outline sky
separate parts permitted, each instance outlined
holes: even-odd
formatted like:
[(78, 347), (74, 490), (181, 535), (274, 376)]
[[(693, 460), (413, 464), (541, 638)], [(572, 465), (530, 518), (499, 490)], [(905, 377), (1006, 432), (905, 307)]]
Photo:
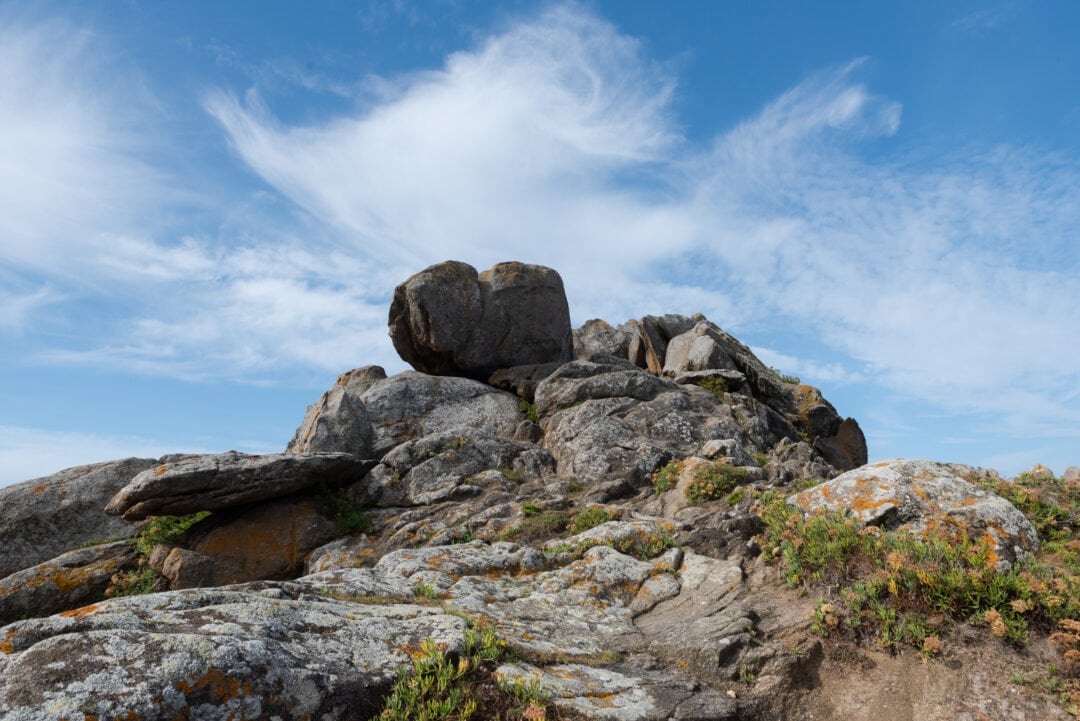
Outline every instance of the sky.
[(312, 402), (344, 371), (370, 363), (405, 371), (385, 332), (390, 294), (399, 281), (431, 264), (454, 258), (484, 269), (507, 259), (552, 266), (562, 274), (575, 327), (596, 316), (617, 323), (647, 314), (700, 312), (753, 348), (766, 363), (819, 387), (841, 414), (859, 420), (873, 460), (904, 457), (967, 463), (1013, 475), (1039, 462), (1059, 473), (1080, 462), (1080, 118), (1080, 6), (1074, 2), (676, 2), (590, 1), (138, 2), (0, 3), (0, 486), (89, 462), (176, 452), (281, 451)]

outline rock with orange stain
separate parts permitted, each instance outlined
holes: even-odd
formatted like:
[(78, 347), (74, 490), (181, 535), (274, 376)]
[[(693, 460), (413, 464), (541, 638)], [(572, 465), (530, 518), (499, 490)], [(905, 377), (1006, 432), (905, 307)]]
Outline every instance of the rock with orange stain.
[(105, 509), (110, 515), (120, 515), (129, 520), (140, 520), (152, 515), (177, 515), (206, 510), (213, 511), (279, 497), (319, 486), (336, 486), (359, 480), (375, 464), (346, 453), (302, 453), (251, 455), (230, 452), (192, 457), (148, 469), (138, 474), (112, 497)]
[(316, 500), (301, 499), (282, 499), (257, 505), (251, 508), (215, 514), (191, 529), (184, 539), (184, 548), (174, 548), (164, 559), (160, 570), (174, 588), (210, 587), (258, 580), (291, 578), (299, 574), (308, 553), (332, 539), (337, 533), (334, 520), (321, 513)]
[(0, 580), (0, 625), (25, 616), (41, 616), (77, 607), (90, 600), (101, 597), (114, 574), (135, 566), (136, 556), (130, 542), (121, 541), (68, 552), (42, 564), (16, 572)]
[(271, 718), (295, 719), (374, 718), (400, 667), (410, 659), (401, 649), (414, 648), (428, 637), (452, 651), (460, 648), (467, 621), (434, 608), (408, 604), (364, 605), (303, 593), (265, 583), (257, 590), (189, 590), (115, 599), (61, 615), (18, 622), (0, 630), (0, 717), (8, 721), (56, 721), (89, 717), (159, 721), (186, 718), (212, 720)]
[(389, 315), (389, 330), (395, 348), (401, 357), (419, 371), (436, 375), (454, 375), (486, 380), (493, 371), (514, 366), (570, 361), (573, 356), (573, 344), (568, 306), (561, 277), (551, 268), (514, 262), (500, 263), (480, 273), (466, 263), (449, 261), (431, 266), (407, 279), (395, 289)]
[(865, 466), (843, 474), (825, 483), (806, 490), (786, 500), (806, 513), (834, 512), (847, 514), (863, 525), (875, 525), (886, 529), (903, 528), (915, 534), (929, 529), (965, 533), (977, 540), (984, 539), (999, 570), (1008, 570), (1013, 563), (1038, 549), (1038, 534), (1021, 512), (1003, 498), (963, 480), (962, 476), (975, 473), (976, 469), (965, 466), (921, 460), (893, 460)]
[(156, 464), (157, 460), (132, 458), (66, 469), (50, 476), (0, 488), (0, 574), (0, 578), (49, 560), (87, 542), (132, 537), (137, 531), (137, 524), (107, 515), (103, 509), (108, 500), (140, 472)]

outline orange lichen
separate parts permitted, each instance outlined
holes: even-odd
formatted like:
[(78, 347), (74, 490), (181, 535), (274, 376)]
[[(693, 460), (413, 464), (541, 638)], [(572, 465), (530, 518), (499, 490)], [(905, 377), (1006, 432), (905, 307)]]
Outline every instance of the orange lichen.
[(32, 491), (36, 494), (41, 494), (48, 490), (49, 484), (45, 483), (41, 483), (34, 486)]
[(197, 691), (206, 689), (210, 696), (219, 701), (223, 702), (253, 695), (252, 690), (249, 684), (228, 676), (216, 669), (211, 668), (200, 677), (190, 680), (180, 680), (174, 687), (187, 696)]
[(98, 604), (93, 604), (79, 608), (62, 612), (58, 615), (71, 618), (82, 618), (95, 612), (99, 608)]
[(169, 469), (169, 465), (162, 465), (155, 468), (154, 473), (157, 478), (165, 474)]
[(5, 638), (0, 644), (0, 652), (7, 654), (13, 654), (15, 651), (12, 640), (16, 635), (16, 633), (12, 631), (7, 631)]

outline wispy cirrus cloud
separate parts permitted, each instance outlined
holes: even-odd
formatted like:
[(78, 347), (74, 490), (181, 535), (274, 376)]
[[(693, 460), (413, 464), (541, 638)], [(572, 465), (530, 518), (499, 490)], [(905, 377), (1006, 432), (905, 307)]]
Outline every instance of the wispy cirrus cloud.
[[(556, 7), (447, 57), (441, 69), (381, 79), (299, 77), (285, 65), (260, 65), (273, 76), (240, 96), (218, 89), (202, 101), (244, 167), (273, 190), (243, 189), (229, 208), (195, 197), (218, 214), (216, 231), (175, 233), (154, 222), (162, 207), (173, 208), (169, 170), (141, 161), (139, 122), (119, 123), (104, 110), (114, 99), (100, 69), (83, 60), (94, 35), (46, 24), (0, 37), (0, 59), (19, 72), (0, 82), (5, 127), (29, 135), (30, 142), (0, 146), (17, 161), (0, 175), (0, 229), (3, 260), (42, 275), (44, 281), (3, 292), (26, 303), (0, 326), (14, 328), (47, 302), (76, 296), (130, 305), (92, 340), (53, 348), (45, 357), (54, 362), (103, 365), (191, 379), (230, 378), (265, 382), (297, 369), (342, 370), (368, 361), (399, 366), (385, 334), (386, 306), (393, 284), (430, 263), (457, 257), (481, 267), (510, 258), (551, 265), (563, 272), (576, 321), (598, 316), (614, 321), (651, 312), (702, 312), (738, 334), (794, 332), (820, 340), (812, 354), (768, 344), (778, 364), (812, 382), (856, 382), (960, 415), (992, 419), (1003, 432), (1074, 439), (1079, 427), (1080, 335), (1069, 298), (1080, 298), (1080, 262), (1073, 237), (1080, 218), (1080, 169), (1076, 156), (1025, 147), (901, 150), (889, 140), (904, 133), (901, 103), (876, 94), (860, 80), (866, 64), (859, 60), (805, 79), (733, 128), (718, 128), (712, 143), (697, 146), (684, 138), (673, 109), (677, 75), (604, 20), (573, 5)], [(314, 124), (285, 123), (273, 110), (274, 87), (284, 81), (354, 99), (357, 109)]]

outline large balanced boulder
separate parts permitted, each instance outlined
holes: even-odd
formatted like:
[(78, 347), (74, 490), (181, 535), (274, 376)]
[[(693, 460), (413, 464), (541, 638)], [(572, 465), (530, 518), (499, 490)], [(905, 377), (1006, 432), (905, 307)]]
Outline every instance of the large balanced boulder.
[(137, 527), (132, 522), (106, 515), (104, 505), (138, 473), (158, 463), (156, 459), (129, 458), (120, 460), (66, 469), (50, 476), (28, 481), (0, 489), (0, 578), (19, 570), (34, 566), (88, 542), (129, 537), (136, 533)]
[(205, 510), (212, 511), (283, 496), (320, 485), (338, 486), (359, 480), (374, 463), (358, 459), (347, 453), (321, 453), (252, 455), (231, 452), (193, 457), (151, 468), (138, 474), (107, 503), (106, 513), (120, 515), (129, 520), (140, 520), (149, 516), (185, 514)]
[(465, 263), (448, 261), (430, 267), (408, 279), (395, 289), (389, 316), (389, 330), (395, 348), (401, 357), (419, 371), (436, 375), (456, 375), (485, 380), (497, 369), (515, 366), (570, 361), (573, 356), (573, 340), (564, 288), (560, 275), (550, 268), (513, 262), (498, 264), (481, 274)]
[(1024, 515), (1005, 499), (965, 481), (961, 476), (975, 472), (971, 467), (923, 460), (891, 460), (861, 467), (840, 475), (830, 481), (806, 490), (789, 498), (788, 502), (806, 512), (831, 512), (844, 513), (864, 525), (874, 525), (889, 530), (900, 528), (916, 533), (930, 529), (961, 534), (987, 544), (990, 562), (1003, 571), (1008, 570), (1013, 563), (1038, 549), (1039, 543), (1036, 531)]

